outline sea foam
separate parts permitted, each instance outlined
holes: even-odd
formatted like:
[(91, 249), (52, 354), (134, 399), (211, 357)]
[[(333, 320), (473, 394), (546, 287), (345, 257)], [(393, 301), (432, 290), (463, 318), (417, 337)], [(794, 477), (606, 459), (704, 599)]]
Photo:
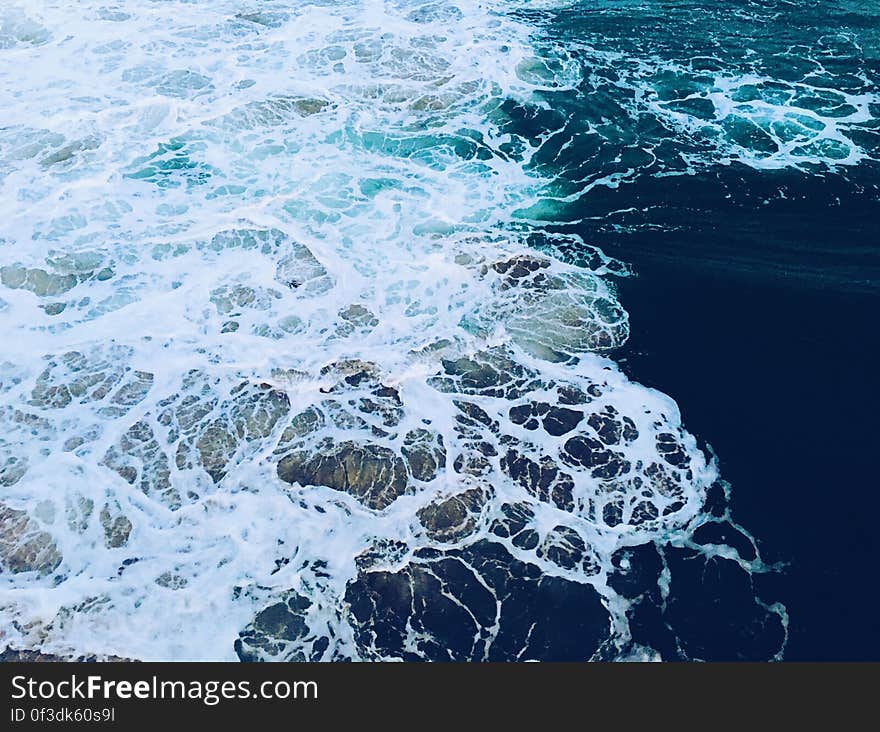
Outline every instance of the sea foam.
[[(154, 659), (537, 658), (558, 652), (549, 630), (517, 624), (508, 608), (567, 593), (593, 644), (567, 650), (577, 657), (656, 654), (627, 647), (629, 599), (608, 583), (624, 548), (655, 541), (688, 544), (718, 470), (684, 429), (674, 400), (628, 380), (609, 357), (628, 337), (628, 319), (611, 280), (627, 268), (573, 238), (565, 243), (593, 253), (590, 267), (578, 267), (532, 250), (521, 212), (539, 203), (549, 182), (528, 168), (539, 142), (503, 130), (507, 102), (541, 109), (540, 93), (577, 84), (577, 71), (533, 44), (534, 28), (488, 3), (403, 0), (395, 2), (238, 3), (30, 3), (2, 13), (0, 91), (5, 120), (0, 131), (0, 325), (4, 334), (0, 372), (0, 567), (0, 637), (11, 646), (53, 653)], [(410, 594), (413, 616), (393, 603), (397, 590)], [(456, 622), (417, 615), (418, 601)]]

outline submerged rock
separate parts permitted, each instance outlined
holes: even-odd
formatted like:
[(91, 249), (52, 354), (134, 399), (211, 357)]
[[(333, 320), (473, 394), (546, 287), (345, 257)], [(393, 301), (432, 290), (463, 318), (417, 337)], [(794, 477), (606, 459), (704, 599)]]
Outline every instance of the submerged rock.
[[(521, 365), (502, 349), (492, 349), (454, 360), (443, 360), (442, 371), (429, 379), (431, 386), (452, 396), (457, 411), (454, 424), (456, 442), (448, 441), (454, 471), (488, 483), (508, 479), (525, 491), (527, 496), (604, 526), (646, 526), (673, 515), (698, 498), (692, 484), (697, 471), (706, 467), (694, 446), (688, 447), (686, 434), (660, 411), (665, 405), (646, 406), (637, 387), (616, 379), (610, 383), (572, 374), (570, 379), (540, 377), (537, 373)], [(530, 261), (511, 263), (504, 276), (541, 274), (547, 269)], [(632, 403), (627, 399), (629, 389), (641, 397)]]
[(54, 571), (61, 564), (62, 556), (51, 534), (43, 530), (39, 526), (26, 512), (13, 509), (0, 503), (0, 572), (6, 571), (11, 573), (36, 572), (40, 575), (45, 575)]
[(39, 268), (27, 268), (20, 265), (11, 265), (0, 268), (0, 283), (12, 289), (25, 289), (39, 296), (57, 296), (70, 290), (78, 284), (79, 280), (74, 274), (55, 274)]
[(503, 503), (500, 510), (501, 516), (495, 519), (489, 527), (490, 532), (499, 538), (510, 539), (513, 546), (522, 550), (534, 550), (540, 542), (540, 537), (534, 527), (535, 514), (532, 506), (527, 502)]
[(9, 487), (18, 482), (28, 470), (28, 461), (26, 457), (9, 454), (7, 450), (0, 450), (0, 482), (0, 486)]
[(327, 271), (314, 256), (310, 250), (304, 246), (290, 240), (285, 247), (290, 252), (281, 258), (276, 268), (275, 279), (280, 283), (301, 294), (308, 295), (316, 295), (324, 293), (332, 287), (332, 280)]
[(539, 558), (545, 558), (560, 568), (575, 572), (582, 576), (591, 576), (597, 574), (600, 570), (600, 565), (593, 550), (578, 532), (573, 528), (563, 525), (556, 525), (546, 536), (543, 542), (537, 547), (536, 554)]
[(443, 392), (510, 399), (515, 399), (539, 385), (540, 381), (537, 375), (515, 361), (502, 348), (484, 350), (470, 356), (454, 359), (444, 359), (442, 363), (442, 372), (430, 378), (428, 383)]
[(407, 462), (412, 477), (423, 482), (430, 482), (445, 465), (446, 459), (446, 453), (442, 437), (438, 434), (426, 429), (418, 429), (408, 432), (405, 436), (401, 451)]
[(119, 510), (118, 506), (111, 506), (109, 503), (104, 505), (99, 515), (104, 534), (104, 540), (106, 548), (118, 548), (126, 545), (132, 530), (132, 524), (128, 517), (122, 514)]
[(227, 399), (222, 399), (203, 374), (194, 370), (187, 376), (180, 392), (160, 402), (162, 409), (158, 416), (148, 415), (131, 426), (105, 454), (102, 462), (131, 484), (136, 485), (145, 493), (175, 510), (195, 495), (182, 495), (172, 479), (172, 466), (179, 471), (204, 471), (213, 483), (219, 483), (226, 475), (230, 464), (242, 451), (269, 436), (277, 424), (289, 411), (289, 401), (285, 392), (267, 385), (243, 381), (231, 390)]
[(308, 612), (312, 604), (310, 600), (291, 590), (283, 594), (278, 601), (260, 611), (253, 620), (240, 634), (234, 645), (235, 651), (241, 661), (247, 662), (281, 660), (288, 662), (320, 661), (329, 644), (328, 638), (318, 636), (311, 632), (308, 622)]
[(119, 440), (117, 444), (108, 449), (103, 458), (103, 464), (112, 469), (130, 484), (138, 486), (145, 494), (159, 499), (174, 510), (182, 505), (182, 498), (171, 482), (171, 468), (167, 454), (160, 444), (152, 428), (148, 422), (141, 420), (128, 429)]
[(338, 314), (343, 322), (337, 327), (337, 332), (340, 337), (345, 337), (357, 332), (367, 333), (373, 330), (379, 321), (370, 309), (356, 303), (339, 310)]
[(210, 298), (221, 316), (238, 315), (244, 310), (250, 309), (259, 310), (267, 310), (272, 306), (273, 302), (281, 297), (280, 293), (275, 290), (262, 288), (256, 288), (240, 284), (235, 285), (224, 285), (212, 290)]
[[(99, 252), (84, 251), (53, 256), (46, 259), (46, 268), (36, 267), (28, 267), (19, 263), (6, 265), (0, 268), (0, 283), (14, 290), (26, 290), (40, 297), (55, 297), (71, 290), (79, 284), (91, 280), (102, 281), (111, 279), (114, 275), (112, 262), (106, 264), (104, 255)], [(43, 164), (50, 164), (56, 160), (48, 158)]]
[(0, 652), (0, 663), (14, 662), (21, 663), (34, 663), (45, 662), (49, 663), (70, 662), (132, 662), (137, 660), (112, 655), (106, 656), (100, 656), (89, 654), (77, 654), (63, 655), (44, 653), (40, 651), (23, 649), (16, 649), (8, 646)]
[[(246, 130), (294, 124), (300, 119), (319, 114), (332, 108), (332, 104), (328, 100), (314, 97), (299, 97), (279, 95), (248, 103), (211, 123), (220, 127), (240, 132)], [(264, 24), (261, 20), (253, 20), (257, 17), (264, 17), (263, 14), (253, 13), (239, 16), (252, 22)]]
[(333, 287), (333, 278), (308, 247), (295, 240), (280, 229), (237, 228), (222, 231), (213, 236), (211, 241), (201, 246), (212, 251), (221, 251), (235, 249), (250, 251), (257, 251), (272, 258), (276, 263), (275, 280), (302, 296), (319, 296)]
[[(405, 414), (399, 391), (383, 384), (375, 365), (356, 360), (332, 363), (320, 372), (328, 381), (322, 391), (328, 397), (294, 417), (282, 435), (275, 453), (279, 456), (277, 474), (284, 482), (304, 486), (322, 486), (348, 493), (373, 510), (383, 510), (401, 495), (415, 493), (418, 483), (431, 482), (446, 465), (446, 448), (440, 435), (427, 428), (410, 429), (401, 437), (397, 430)], [(340, 440), (339, 431), (351, 438)]]
[(652, 647), (666, 660), (758, 661), (778, 658), (785, 645), (787, 616), (782, 606), (766, 604), (756, 597), (753, 575), (736, 561), (719, 556), (707, 556), (692, 549), (647, 544), (619, 550), (612, 559), (613, 571), (608, 577), (609, 586), (632, 601), (627, 613), (633, 643)]
[(545, 575), (535, 566), (518, 561), (499, 544), (481, 540), (465, 549), (422, 554), (399, 571), (365, 571), (348, 585), (345, 597), (360, 654), (367, 659), (398, 659), (408, 661), (464, 661), (589, 660), (597, 655), (610, 634), (610, 618), (593, 586)]
[(442, 500), (433, 502), (422, 508), (417, 513), (418, 519), (430, 537), (436, 541), (445, 542), (457, 542), (475, 532), (479, 515), (488, 498), (484, 488), (472, 488)]
[(571, 474), (562, 471), (552, 457), (543, 454), (536, 461), (514, 449), (509, 449), (500, 462), (503, 471), (532, 495), (540, 500), (550, 503), (565, 511), (573, 512), (575, 505), (573, 496), (574, 488), (574, 480)]
[(494, 298), (462, 323), (470, 330), (489, 334), (500, 324), (514, 343), (535, 356), (552, 361), (563, 361), (577, 354), (606, 350), (622, 345), (628, 336), (628, 322), (626, 313), (602, 279), (586, 271), (555, 271), (550, 260), (532, 255), (519, 255), (483, 267), (484, 276), (493, 277)]
[(58, 356), (46, 356), (47, 365), (37, 378), (28, 403), (32, 406), (46, 409), (60, 409), (72, 404), (84, 404), (101, 402), (100, 413), (111, 418), (120, 416), (145, 399), (152, 386), (154, 376), (150, 373), (133, 369), (127, 364), (133, 354), (130, 348), (115, 345), (104, 348), (95, 348), (88, 352), (70, 351)]
[(278, 464), (278, 475), (283, 481), (307, 486), (311, 485), (324, 486), (347, 493), (357, 498), (368, 507), (378, 510), (384, 509), (402, 494), (413, 491), (409, 484), (405, 461), (393, 451), (381, 446), (347, 441), (335, 445), (329, 438), (319, 444), (316, 453), (304, 452), (294, 452), (281, 459)]

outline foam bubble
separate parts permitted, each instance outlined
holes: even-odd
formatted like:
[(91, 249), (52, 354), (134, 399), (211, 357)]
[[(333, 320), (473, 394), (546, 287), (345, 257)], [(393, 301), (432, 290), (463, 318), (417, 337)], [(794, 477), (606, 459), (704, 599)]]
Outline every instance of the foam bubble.
[[(547, 182), (528, 170), (534, 146), (502, 127), (507, 103), (540, 105), (539, 92), (573, 85), (573, 64), (532, 44), (532, 27), (487, 5), (469, 2), (264, 3), (250, 11), (233, 2), (49, 6), (41, 17), (40, 45), (16, 42), (14, 51), (33, 73), (0, 77), (12, 94), (0, 140), (1, 325), (8, 336), (0, 380), (3, 533), (0, 539), (0, 630), (8, 644), (52, 653), (162, 659), (437, 657), (445, 629), (426, 616), (376, 637), (370, 630), (399, 586), (433, 604), (453, 584), (456, 612), (471, 619), (476, 641), (456, 647), (456, 658), (522, 658), (609, 654), (628, 639), (627, 600), (607, 582), (614, 554), (624, 547), (691, 533), (717, 471), (685, 430), (673, 400), (629, 381), (604, 354), (625, 341), (629, 325), (606, 275), (626, 268), (576, 241), (592, 262), (567, 263), (532, 250), (517, 213), (539, 201)], [(509, 620), (512, 609), (564, 593), (584, 614), (569, 645), (551, 617), (532, 630)]]

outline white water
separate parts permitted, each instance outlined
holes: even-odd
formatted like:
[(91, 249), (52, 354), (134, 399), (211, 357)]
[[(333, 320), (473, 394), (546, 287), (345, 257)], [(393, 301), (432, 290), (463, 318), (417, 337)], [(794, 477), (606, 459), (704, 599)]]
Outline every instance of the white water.
[[(624, 602), (604, 582), (613, 550), (688, 529), (716, 472), (683, 429), (673, 400), (629, 381), (599, 352), (626, 340), (627, 322), (601, 267), (592, 273), (547, 260), (537, 278), (512, 280), (491, 266), (527, 252), (517, 233), (516, 211), (538, 202), (544, 182), (526, 173), (530, 145), (497, 131), (504, 99), (536, 103), (535, 92), (570, 83), (536, 58), (529, 28), (488, 4), (473, 2), (254, 3), (252, 13), (239, 2), (26, 2), (0, 10), (0, 333), (0, 457), (3, 506), (28, 514), (27, 531), (7, 540), (0, 583), (0, 638), (14, 647), (149, 659), (234, 659), (233, 642), (258, 611), (289, 588), (308, 598), (310, 638), (333, 637), (323, 656), (359, 656), (342, 599), (360, 553), (385, 540), (406, 545), (375, 566), (398, 568), (421, 546), (443, 546), (419, 524), (419, 508), (472, 487), (485, 492), (473, 529), (457, 546), (489, 535), (544, 572), (595, 585), (612, 613), (612, 631), (625, 640)], [(294, 449), (308, 454), (351, 439), (402, 455), (407, 436), (420, 428), (445, 447), (436, 476), (423, 481), (408, 467), (406, 493), (377, 511), (339, 489), (280, 481), (277, 462)], [(580, 533), (598, 570), (567, 569), (489, 532), (504, 502), (528, 504), (542, 545), (559, 524)], [(586, 419), (610, 407), (631, 420), (639, 435), (612, 448), (630, 466), (623, 476), (604, 478), (564, 458), (564, 443), (578, 432), (597, 439)], [(573, 477), (572, 505), (566, 508), (528, 492), (504, 471), (505, 435), (524, 456), (551, 458)], [(462, 384), (436, 381), (445, 360), (475, 357), (527, 371), (516, 392), (467, 393)], [(576, 432), (556, 436), (511, 419), (510, 408), (542, 402), (554, 405), (575, 390), (589, 402)], [(454, 463), (476, 449), (456, 423), (461, 400), (480, 406), (497, 425), (479, 437), (493, 446), (479, 471), (461, 472)], [(49, 556), (42, 567), (12, 567), (8, 556), (31, 539)], [(321, 414), (321, 426), (294, 439), (288, 426), (311, 407)], [(678, 445), (688, 465), (675, 468), (658, 449), (658, 434)], [(366, 382), (345, 383), (352, 359), (368, 364)], [(396, 396), (374, 396), (382, 386), (396, 389)], [(618, 501), (616, 520), (602, 510)]]

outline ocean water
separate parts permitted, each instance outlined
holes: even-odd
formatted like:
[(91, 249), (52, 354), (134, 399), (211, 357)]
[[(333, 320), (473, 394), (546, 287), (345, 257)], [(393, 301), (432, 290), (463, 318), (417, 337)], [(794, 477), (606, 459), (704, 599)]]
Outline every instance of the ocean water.
[(872, 531), (871, 410), (880, 209), (880, 9), (871, 2), (490, 2), (443, 0), (284, 2), (33, 2), (0, 6), (0, 646), (49, 654), (165, 660), (687, 660), (877, 657), (878, 632), (870, 611)]

